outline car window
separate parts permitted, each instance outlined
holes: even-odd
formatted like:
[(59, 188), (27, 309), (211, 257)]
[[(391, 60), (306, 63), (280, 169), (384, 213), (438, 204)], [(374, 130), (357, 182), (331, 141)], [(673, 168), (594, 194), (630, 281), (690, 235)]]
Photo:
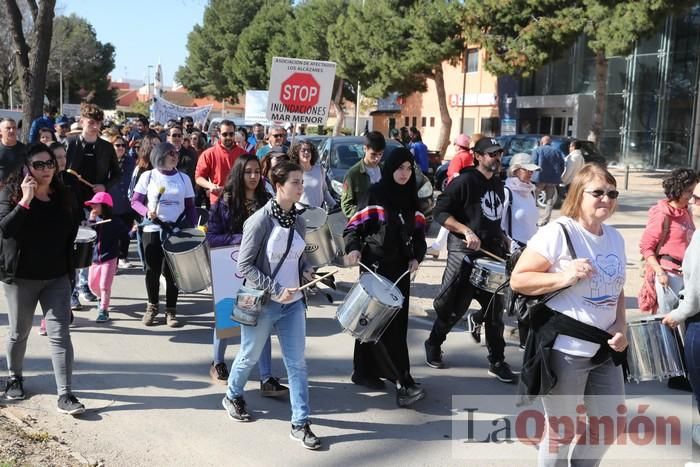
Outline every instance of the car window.
[(335, 168), (347, 170), (359, 161), (364, 155), (363, 144), (336, 144), (331, 151), (331, 166)]
[(514, 155), (520, 153), (524, 153), (531, 154), (532, 152), (537, 146), (538, 141), (536, 137), (515, 137), (511, 140), (511, 144), (509, 152), (510, 155)]

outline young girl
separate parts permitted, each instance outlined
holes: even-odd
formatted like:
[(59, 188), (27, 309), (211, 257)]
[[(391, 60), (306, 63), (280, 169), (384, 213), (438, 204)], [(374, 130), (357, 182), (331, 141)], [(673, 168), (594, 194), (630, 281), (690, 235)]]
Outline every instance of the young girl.
[(90, 201), (85, 201), (85, 205), (92, 208), (89, 218), (89, 223), (94, 223), (94, 227), (97, 233), (97, 239), (94, 247), (92, 264), (89, 269), (89, 286), (93, 293), (99, 296), (97, 323), (103, 323), (110, 320), (108, 312), (113, 279), (116, 274), (121, 241), (128, 229), (118, 217), (112, 217), (113, 200), (110, 194), (105, 192), (97, 192)]

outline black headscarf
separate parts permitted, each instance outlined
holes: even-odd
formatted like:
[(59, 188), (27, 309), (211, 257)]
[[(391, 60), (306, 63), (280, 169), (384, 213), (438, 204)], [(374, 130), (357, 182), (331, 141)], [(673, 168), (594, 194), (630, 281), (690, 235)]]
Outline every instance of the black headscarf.
[[(377, 188), (380, 190), (385, 204), (399, 211), (407, 213), (412, 216), (414, 212), (418, 210), (417, 182), (415, 172), (415, 160), (410, 150), (404, 147), (400, 147), (393, 150), (385, 160), (382, 167), (382, 176)], [(412, 173), (407, 183), (403, 185), (396, 183), (393, 176), (394, 172), (405, 162), (410, 162), (412, 169)]]

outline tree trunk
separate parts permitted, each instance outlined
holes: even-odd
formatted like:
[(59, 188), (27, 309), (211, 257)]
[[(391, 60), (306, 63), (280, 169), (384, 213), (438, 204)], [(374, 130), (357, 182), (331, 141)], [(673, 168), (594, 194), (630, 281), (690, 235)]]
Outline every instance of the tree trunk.
[(597, 51), (595, 65), (596, 84), (595, 97), (595, 108), (591, 130), (589, 134), (588, 139), (599, 146), (603, 125), (606, 104), (607, 82), (608, 62), (604, 51)]
[(33, 27), (31, 33), (30, 48), (27, 42), (22, 26), (22, 14), (16, 0), (5, 0), (7, 13), (11, 20), (13, 41), (16, 48), (16, 57), (18, 81), (23, 103), (23, 125), (21, 139), (26, 142), (30, 127), (33, 120), (42, 114), (43, 101), (53, 28), (54, 11), (56, 0), (40, 0), (38, 7), (33, 0), (28, 1), (33, 18)]
[(337, 85), (335, 94), (332, 103), (334, 110), (335, 110), (336, 120), (333, 131), (333, 136), (336, 136), (340, 134), (343, 127), (345, 117), (345, 113), (342, 104), (342, 100), (344, 85), (344, 81), (341, 77), (337, 81)]
[(443, 69), (442, 68), (442, 63), (436, 67), (433, 78), (435, 83), (441, 119), (441, 126), (438, 141), (438, 150), (440, 151), (441, 157), (444, 157), (447, 147), (448, 149), (452, 122), (449, 112), (446, 95)]

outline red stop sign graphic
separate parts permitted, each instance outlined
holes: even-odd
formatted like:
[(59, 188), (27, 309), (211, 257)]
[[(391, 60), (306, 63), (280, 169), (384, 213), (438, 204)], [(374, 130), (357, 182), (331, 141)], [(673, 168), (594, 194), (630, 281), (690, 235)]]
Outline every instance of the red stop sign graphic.
[(286, 107), (288, 112), (305, 112), (308, 108), (318, 105), (320, 90), (320, 86), (311, 73), (295, 72), (282, 82), (280, 96), (280, 102)]

